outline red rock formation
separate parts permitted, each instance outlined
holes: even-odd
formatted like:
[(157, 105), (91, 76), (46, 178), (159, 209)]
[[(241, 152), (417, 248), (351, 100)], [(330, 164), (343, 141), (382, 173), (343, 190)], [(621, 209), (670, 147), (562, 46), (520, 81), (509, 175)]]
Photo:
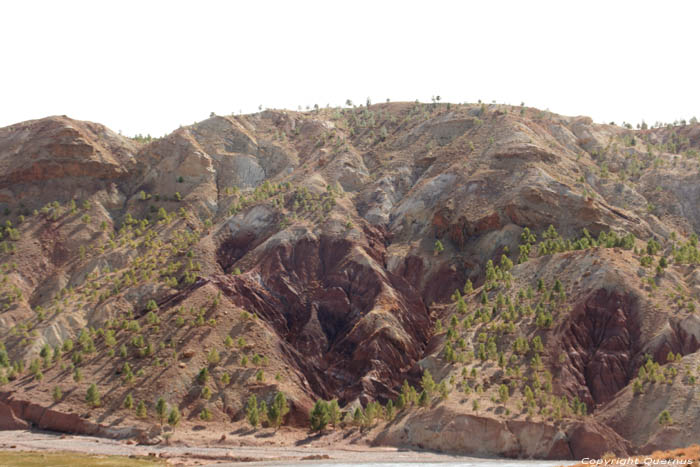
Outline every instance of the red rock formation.
[(14, 412), (12, 408), (7, 404), (3, 402), (0, 402), (0, 430), (19, 430), (26, 429), (30, 426), (27, 422), (17, 417)]
[(117, 439), (136, 437), (145, 442), (150, 442), (156, 435), (135, 427), (109, 427), (85, 419), (74, 413), (67, 413), (55, 410), (30, 401), (14, 399), (10, 393), (0, 393), (0, 430), (28, 429), (32, 426), (40, 429), (64, 433), (93, 436), (102, 436)]
[(629, 442), (625, 440), (609, 427), (591, 420), (586, 422), (577, 424), (571, 427), (568, 432), (569, 444), (573, 459), (581, 459), (585, 457), (592, 458), (600, 458), (605, 454), (611, 452), (615, 454), (619, 457), (627, 456), (630, 452)]
[(601, 289), (592, 293), (574, 309), (561, 332), (561, 343), (556, 350), (563, 349), (568, 358), (561, 369), (561, 385), (571, 394), (577, 396), (591, 407), (611, 400), (617, 391), (626, 386), (636, 370), (634, 358), (641, 348), (639, 325), (640, 321), (635, 308), (635, 299), (629, 295), (622, 295), (616, 292)]
[[(426, 308), (414, 289), (402, 278), (384, 270), (376, 262), (384, 257), (384, 247), (376, 232), (368, 231), (365, 245), (334, 237), (302, 238), (294, 243), (284, 243), (265, 251), (259, 267), (242, 277), (218, 276), (213, 281), (237, 305), (254, 312), (271, 324), (284, 339), (285, 353), (293, 364), (299, 367), (311, 384), (314, 391), (329, 398), (336, 394), (343, 403), (361, 395), (384, 398), (393, 394), (393, 388), (401, 384), (405, 373), (420, 357), (430, 326)], [(261, 275), (259, 281), (252, 278), (257, 274)]]

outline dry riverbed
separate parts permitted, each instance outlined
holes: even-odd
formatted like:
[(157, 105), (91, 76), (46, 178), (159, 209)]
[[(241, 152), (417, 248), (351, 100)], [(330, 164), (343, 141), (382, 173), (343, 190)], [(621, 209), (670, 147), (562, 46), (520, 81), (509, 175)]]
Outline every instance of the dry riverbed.
[(194, 465), (225, 464), (234, 465), (243, 462), (247, 465), (285, 465), (301, 463), (317, 464), (356, 464), (441, 463), (454, 465), (491, 466), (529, 464), (535, 466), (534, 462), (474, 458), (422, 451), (403, 450), (395, 448), (346, 445), (334, 446), (316, 446), (311, 443), (295, 446), (240, 446), (190, 445), (180, 442), (169, 445), (160, 444), (152, 446), (132, 444), (128, 442), (94, 437), (66, 435), (34, 431), (0, 431), (0, 449), (5, 463), (10, 459), (21, 459), (17, 452), (27, 452), (23, 462), (11, 463), (5, 465), (59, 465), (58, 461), (53, 462), (51, 458), (61, 452), (62, 458), (73, 460), (70, 454), (96, 456), (83, 463), (73, 461), (70, 465), (121, 465), (110, 456), (122, 456), (122, 465)]

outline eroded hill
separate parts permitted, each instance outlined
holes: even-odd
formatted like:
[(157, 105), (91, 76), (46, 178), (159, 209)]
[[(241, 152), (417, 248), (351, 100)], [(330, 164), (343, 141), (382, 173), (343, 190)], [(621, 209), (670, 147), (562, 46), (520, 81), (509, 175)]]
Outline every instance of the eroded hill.
[[(292, 406), (286, 423), (305, 427), (314, 400), (335, 398), (348, 413), (366, 407), (354, 424), (376, 425), (373, 401), (409, 406), (377, 425), (371, 437), (379, 442), (477, 454), (568, 458), (690, 445), (698, 430), (695, 380), (699, 375), (700, 319), (695, 311), (700, 290), (697, 249), (700, 125), (689, 125), (636, 131), (518, 106), (389, 103), (364, 108), (326, 109), (310, 112), (269, 111), (247, 116), (215, 116), (147, 144), (117, 135), (101, 125), (56, 116), (0, 129), (0, 210), (4, 208), (0, 288), (3, 390), (20, 417), (33, 420), (22, 400), (65, 413), (87, 411), (86, 392), (93, 383), (102, 397), (90, 420), (105, 425), (150, 425), (159, 396), (182, 412), (185, 423), (198, 424), (203, 412), (220, 425), (244, 419), (250, 394), (269, 404), (280, 390)], [(146, 420), (123, 404), (128, 395), (147, 408)], [(436, 388), (426, 388), (425, 369), (432, 375)]]

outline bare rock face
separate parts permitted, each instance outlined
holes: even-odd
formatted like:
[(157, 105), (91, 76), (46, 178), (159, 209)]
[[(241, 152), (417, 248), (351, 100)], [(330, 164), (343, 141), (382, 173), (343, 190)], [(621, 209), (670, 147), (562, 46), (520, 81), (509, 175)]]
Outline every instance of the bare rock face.
[(63, 202), (86, 197), (100, 191), (108, 193), (123, 182), (135, 165), (136, 144), (114, 133), (102, 125), (77, 121), (64, 117), (52, 117), (44, 119), (21, 123), (0, 129), (0, 198), (0, 202), (14, 205), (22, 203), (27, 207), (39, 207), (43, 204), (56, 200)]
[(669, 353), (678, 354), (694, 354), (698, 349), (698, 318), (692, 315), (680, 321), (672, 319), (665, 323), (659, 322), (656, 329), (648, 329), (648, 320), (644, 317), (639, 297), (631, 293), (623, 294), (616, 290), (598, 289), (577, 305), (570, 315), (568, 326), (562, 329), (559, 346), (567, 357), (560, 368), (562, 388), (584, 401), (589, 407), (602, 406), (614, 400), (619, 391), (626, 387), (637, 374), (640, 366), (645, 363), (644, 356), (650, 356), (655, 362), (667, 362)]
[[(643, 384), (641, 391), (636, 393), (630, 385), (619, 392), (613, 400), (601, 408), (597, 416), (598, 420), (612, 429), (631, 444), (630, 451), (647, 454), (659, 449), (671, 449), (684, 447), (693, 444), (700, 424), (696, 415), (700, 407), (700, 402), (696, 396), (696, 388), (686, 377), (676, 381), (657, 384)], [(680, 368), (693, 368), (700, 364), (700, 355), (696, 352), (686, 355), (676, 364)], [(672, 423), (668, 424), (659, 423), (659, 416), (666, 409), (672, 417)]]
[(700, 347), (700, 318), (694, 314), (681, 319), (673, 318), (669, 320), (660, 332), (647, 342), (645, 346), (645, 352), (653, 356), (654, 360), (660, 362), (667, 362), (669, 353), (680, 354), (684, 355), (695, 353)]
[(17, 417), (11, 407), (4, 402), (0, 402), (0, 430), (23, 430), (28, 428), (29, 424), (25, 421)]
[[(360, 241), (352, 241), (332, 235), (317, 236), (311, 232), (300, 231), (291, 239), (271, 239), (250, 254), (261, 256), (258, 267), (241, 278), (219, 277), (214, 281), (230, 299), (239, 306), (257, 313), (273, 325), (285, 341), (285, 351), (293, 362), (300, 367), (316, 392), (327, 397), (335, 395), (346, 403), (360, 395), (385, 397), (392, 392), (391, 388), (401, 383), (404, 372), (411, 368), (420, 357), (421, 344), (426, 340), (429, 326), (427, 311), (421, 299), (403, 279), (384, 270), (381, 264), (385, 255), (383, 233), (377, 229), (364, 231)], [(227, 258), (240, 256), (238, 243), (224, 242), (219, 253)]]
[(99, 425), (81, 418), (78, 414), (72, 413), (64, 413), (53, 410), (32, 402), (20, 400), (10, 399), (6, 403), (18, 417), (28, 422), (41, 429), (59, 432), (87, 435), (97, 435), (100, 429)]
[(39, 429), (62, 433), (93, 436), (100, 436), (115, 439), (137, 438), (145, 444), (151, 443), (160, 432), (159, 426), (157, 434), (152, 431), (133, 427), (111, 427), (91, 422), (74, 413), (67, 413), (51, 409), (29, 401), (13, 399), (6, 392), (0, 395), (3, 400), (0, 404), (0, 430), (23, 430), (35, 427)]
[[(190, 130), (191, 135), (204, 152), (210, 155), (217, 165), (217, 173), (220, 186), (255, 187), (263, 181), (294, 168), (300, 163), (296, 151), (285, 146), (284, 142), (255, 137), (255, 126), (266, 125), (270, 123), (291, 126), (282, 116), (271, 114), (262, 116), (260, 122), (242, 122), (230, 117), (213, 117), (198, 124)], [(278, 138), (281, 139), (281, 134), (278, 129)]]
[(594, 293), (571, 314), (571, 324), (562, 337), (564, 347), (567, 355), (571, 356), (570, 365), (562, 367), (562, 381), (582, 400), (590, 405), (601, 404), (611, 400), (618, 391), (627, 385), (635, 371), (634, 358), (640, 349), (640, 318), (634, 316), (635, 298), (629, 295), (624, 296), (612, 291), (601, 289)]
[(569, 445), (574, 459), (581, 459), (585, 457), (594, 458), (601, 458), (604, 454), (612, 452), (619, 457), (624, 457), (631, 453), (629, 443), (619, 436), (615, 431), (604, 425), (593, 422), (583, 423), (571, 428), (568, 435), (569, 439)]
[(530, 457), (548, 459), (563, 459), (572, 458), (567, 436), (552, 425), (542, 423), (499, 421), (489, 417), (474, 415), (458, 414), (446, 407), (441, 406), (431, 410), (404, 418), (389, 427), (377, 436), (376, 443), (457, 453), (469, 452), (476, 456), (494, 455), (504, 457)]
[(395, 143), (397, 147), (402, 148), (408, 147), (427, 135), (441, 146), (445, 146), (479, 124), (476, 117), (471, 117), (461, 118), (449, 113), (441, 117), (418, 125)]

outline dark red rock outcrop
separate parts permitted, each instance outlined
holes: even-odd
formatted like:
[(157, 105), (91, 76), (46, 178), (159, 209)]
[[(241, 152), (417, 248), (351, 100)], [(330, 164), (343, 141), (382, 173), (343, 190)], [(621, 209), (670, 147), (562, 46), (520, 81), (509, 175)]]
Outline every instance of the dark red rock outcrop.
[(426, 278), (423, 288), (423, 301), (428, 304), (437, 303), (452, 295), (455, 290), (462, 290), (464, 286), (465, 280), (463, 274), (459, 272), (456, 265), (444, 263), (437, 271)]
[(567, 358), (561, 368), (561, 387), (573, 396), (577, 396), (591, 407), (611, 400), (617, 391), (625, 387), (633, 376), (635, 369), (635, 356), (640, 350), (639, 336), (640, 332), (635, 306), (636, 301), (633, 296), (603, 289), (593, 292), (573, 310), (569, 319), (562, 325), (559, 351), (563, 348)]
[(485, 233), (502, 228), (504, 224), (498, 212), (492, 212), (476, 219), (470, 220), (463, 216), (453, 219), (454, 214), (451, 210), (443, 209), (434, 214), (432, 224), (438, 237), (442, 237), (446, 234), (451, 242), (460, 249), (463, 249), (468, 240), (473, 237), (477, 237)]
[(257, 268), (242, 276), (218, 276), (213, 281), (234, 303), (257, 314), (273, 326), (285, 341), (285, 352), (290, 362), (303, 372), (315, 392), (330, 398), (334, 395), (347, 402), (364, 393), (368, 396), (384, 398), (394, 395), (393, 388), (401, 384), (405, 373), (421, 358), (421, 351), (428, 337), (430, 326), (427, 310), (420, 296), (403, 278), (383, 268), (384, 247), (381, 232), (365, 232), (365, 243), (356, 243), (343, 238), (323, 235), (319, 238), (304, 237), (294, 241), (282, 243), (266, 251)]

